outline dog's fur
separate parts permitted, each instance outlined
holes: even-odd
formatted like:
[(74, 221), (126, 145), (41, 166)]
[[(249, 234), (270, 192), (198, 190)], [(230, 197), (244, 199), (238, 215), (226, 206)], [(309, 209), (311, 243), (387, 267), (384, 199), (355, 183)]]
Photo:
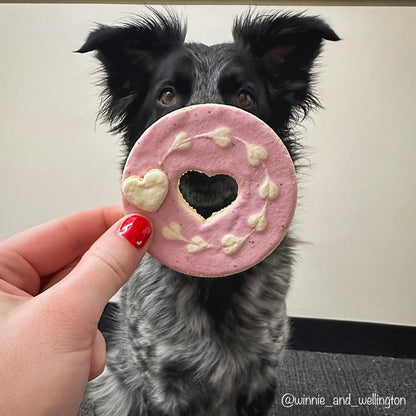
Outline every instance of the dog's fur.
[[(181, 275), (147, 256), (122, 291), (120, 305), (112, 317), (112, 331), (105, 332), (108, 349), (107, 365), (104, 374), (90, 383), (79, 415), (198, 416), (223, 416), (266, 415), (273, 402), (277, 363), (288, 337), (288, 327), (285, 309), (285, 299), (290, 279), (295, 241), (289, 234), (274, 252), (256, 266), (238, 275), (226, 278), (204, 279)], [(152, 11), (151, 15), (118, 27), (102, 26), (92, 32), (79, 52), (96, 51), (104, 71), (105, 94), (101, 114), (111, 123), (113, 131), (122, 134), (127, 155), (143, 131), (157, 119), (175, 109), (196, 103), (222, 103), (240, 107), (256, 115), (272, 127), (284, 142), (295, 164), (299, 161), (301, 147), (292, 132), (293, 125), (319, 103), (311, 91), (313, 63), (319, 54), (323, 39), (335, 41), (339, 39), (330, 27), (319, 18), (279, 13), (260, 15), (249, 12), (235, 21), (233, 30), (234, 42), (210, 46), (194, 43), (184, 43), (185, 30), (176, 16), (169, 12), (163, 13)], [(191, 171), (181, 182), (181, 190), (189, 203), (205, 217), (227, 205), (230, 198), (235, 198), (237, 191), (235, 183), (224, 177), (210, 183)]]

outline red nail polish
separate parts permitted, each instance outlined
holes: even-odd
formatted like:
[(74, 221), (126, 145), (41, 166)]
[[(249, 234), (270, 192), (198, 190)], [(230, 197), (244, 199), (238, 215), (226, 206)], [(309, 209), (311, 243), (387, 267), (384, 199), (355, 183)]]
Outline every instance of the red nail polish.
[(138, 248), (142, 248), (146, 243), (149, 239), (152, 233), (152, 227), (150, 222), (145, 218), (138, 215), (130, 215), (121, 225), (118, 233), (128, 240), (134, 247)]

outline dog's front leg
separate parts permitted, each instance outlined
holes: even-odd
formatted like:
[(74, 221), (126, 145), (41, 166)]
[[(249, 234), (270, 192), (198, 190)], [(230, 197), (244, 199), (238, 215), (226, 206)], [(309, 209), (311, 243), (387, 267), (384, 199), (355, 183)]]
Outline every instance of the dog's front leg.
[(257, 392), (249, 401), (248, 395), (243, 395), (239, 396), (237, 403), (237, 416), (267, 416), (268, 413), (273, 403), (275, 395), (275, 384), (271, 384), (263, 390)]

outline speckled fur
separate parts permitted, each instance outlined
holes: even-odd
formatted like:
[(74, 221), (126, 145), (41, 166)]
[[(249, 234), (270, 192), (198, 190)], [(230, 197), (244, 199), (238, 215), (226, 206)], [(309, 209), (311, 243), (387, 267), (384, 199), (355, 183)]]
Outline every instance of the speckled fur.
[[(204, 279), (182, 275), (165, 267), (148, 255), (122, 290), (119, 308), (111, 315), (111, 331), (105, 333), (108, 349), (106, 370), (100, 377), (90, 382), (80, 409), (79, 416), (243, 416), (266, 415), (273, 401), (277, 367), (289, 334), (285, 303), (290, 280), (296, 242), (289, 233), (277, 249), (259, 264), (241, 274), (219, 279)], [(197, 44), (183, 44), (184, 30), (175, 16), (155, 12), (153, 16), (125, 26), (121, 29), (102, 27), (93, 33), (79, 52), (97, 51), (107, 76), (104, 80), (106, 95), (102, 111), (106, 119), (112, 123), (114, 131), (122, 133), (127, 154), (145, 127), (175, 107), (167, 109), (159, 104), (148, 106), (158, 95), (153, 90), (151, 71), (158, 72), (160, 66), (180, 61), (189, 67), (185, 73), (192, 77), (191, 87), (181, 95), (177, 91), (178, 101), (176, 107), (207, 102), (234, 104), (236, 99), (226, 90), (224, 71), (246, 65), (246, 73), (258, 87), (256, 106), (248, 109), (268, 123), (282, 138), (296, 164), (299, 159), (299, 144), (290, 132), (299, 112), (306, 113), (317, 101), (310, 91), (311, 66), (319, 52), (322, 39), (337, 40), (336, 34), (320, 19), (293, 15), (272, 14), (268, 16), (248, 14), (237, 21), (234, 30), (235, 43), (208, 46)], [(298, 41), (302, 56), (297, 56), (296, 75), (286, 74), (290, 65), (281, 68), (279, 74), (271, 73), (270, 62), (259, 61), (269, 59), (267, 44), (289, 31), (295, 27), (295, 37), (290, 37), (288, 42)], [(155, 38), (155, 54), (150, 49), (132, 54), (132, 32), (146, 36), (146, 47)], [(277, 66), (293, 50), (287, 47), (288, 38), (284, 37), (284, 47), (273, 49), (280, 56), (270, 55)], [(203, 198), (191, 184), (184, 184), (197, 205)], [(129, 40), (127, 52), (117, 49), (127, 36)], [(135, 59), (134, 64), (139, 66), (133, 74), (125, 69)], [(222, 201), (204, 200), (204, 204), (215, 206)], [(313, 36), (312, 51), (306, 50)], [(222, 185), (226, 194), (228, 185), (225, 181)]]
[[(288, 332), (284, 301), (289, 282), (291, 257), (290, 240), (288, 237), (276, 254), (268, 257), (263, 263), (238, 277), (238, 287), (229, 292), (229, 304), (215, 320), (204, 304), (204, 298), (217, 290), (217, 282), (183, 276), (159, 264), (149, 256), (144, 261), (122, 292), (116, 331), (111, 336), (110, 344), (118, 346), (109, 350), (107, 370), (98, 380), (91, 383), (88, 398), (94, 403), (96, 415), (136, 414), (141, 415), (218, 415), (231, 416), (245, 413), (237, 411), (236, 403), (240, 400), (242, 406), (261, 395), (266, 395), (275, 378), (277, 361), (287, 338)], [(126, 390), (120, 396), (122, 403), (115, 403), (115, 390)], [(150, 410), (139, 412), (144, 396)], [(109, 409), (110, 404), (115, 405), (115, 409)], [(221, 282), (225, 285), (235, 283)]]

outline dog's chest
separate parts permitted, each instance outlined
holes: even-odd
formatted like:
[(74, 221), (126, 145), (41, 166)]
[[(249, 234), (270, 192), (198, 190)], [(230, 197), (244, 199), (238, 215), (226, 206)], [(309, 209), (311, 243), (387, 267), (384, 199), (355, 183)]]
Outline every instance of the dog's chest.
[(120, 340), (127, 349), (123, 367), (124, 377), (128, 378), (132, 384), (145, 386), (151, 396), (175, 389), (174, 394), (200, 390), (208, 394), (224, 395), (224, 399), (250, 380), (267, 380), (267, 369), (275, 359), (276, 341), (275, 337), (276, 323), (280, 318), (278, 311), (282, 309), (277, 297), (272, 294), (273, 286), (266, 276), (242, 283), (234, 288), (226, 285), (217, 291), (202, 289), (200, 283), (189, 280), (155, 264), (152, 259), (148, 259), (125, 290), (122, 308), (123, 315)]

